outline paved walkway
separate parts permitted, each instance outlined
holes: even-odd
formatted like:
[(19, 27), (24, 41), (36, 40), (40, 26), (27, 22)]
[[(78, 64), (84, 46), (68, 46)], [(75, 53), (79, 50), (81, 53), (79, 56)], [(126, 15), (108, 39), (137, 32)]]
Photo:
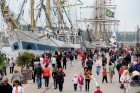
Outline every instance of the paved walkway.
[[(66, 70), (63, 71), (67, 74), (66, 75), (64, 85), (64, 87), (63, 92), (65, 93), (85, 93), (85, 87), (83, 84), (83, 91), (81, 92), (79, 91), (79, 87), (78, 86), (78, 91), (76, 92), (74, 91), (73, 86), (72, 79), (74, 75), (75, 74), (79, 75), (80, 71), (81, 72), (83, 73), (83, 69), (81, 65), (81, 61), (79, 59), (75, 61), (74, 62), (74, 67), (70, 67), (70, 65), (68, 62), (67, 66), (68, 66)], [(118, 82), (118, 76), (117, 71), (114, 72), (116, 72), (114, 77), (113, 79), (113, 83), (102, 83), (102, 73), (101, 74), (99, 77), (96, 75), (95, 66), (94, 64), (93, 69), (93, 76), (95, 77), (96, 81), (101, 88), (101, 89), (103, 92), (104, 93), (123, 93), (123, 89), (122, 91), (119, 87), (120, 87), (120, 84)], [(41, 89), (37, 89), (37, 85), (32, 82), (32, 80), (28, 81), (28, 84), (24, 84), (23, 86), (25, 89), (25, 93), (32, 93), (30, 92), (37, 93), (60, 93), (58, 89), (54, 90), (54, 86), (51, 84), (53, 84), (53, 80), (51, 77), (50, 82), (50, 86), (47, 90), (47, 88), (45, 88), (44, 84), (44, 80), (42, 80), (43, 84), (42, 88)], [(96, 90), (96, 85), (94, 80), (91, 80), (90, 85), (90, 92), (88, 93), (94, 93), (92, 92)], [(139, 89), (140, 91), (140, 87), (132, 87), (130, 88), (128, 93), (136, 93)], [(9, 79), (11, 76), (12, 75), (8, 75)], [(109, 77), (108, 80), (109, 82)], [(102, 68), (101, 71), (102, 72)], [(108, 68), (107, 69), (108, 71)], [(9, 72), (9, 69), (8, 70)]]

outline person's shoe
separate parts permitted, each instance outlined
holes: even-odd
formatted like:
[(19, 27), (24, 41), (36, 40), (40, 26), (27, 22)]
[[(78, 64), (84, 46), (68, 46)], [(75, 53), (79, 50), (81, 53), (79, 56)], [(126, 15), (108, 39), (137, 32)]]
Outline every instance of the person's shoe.
[(53, 88), (56, 89), (58, 88)]
[(87, 92), (87, 90), (84, 91)]

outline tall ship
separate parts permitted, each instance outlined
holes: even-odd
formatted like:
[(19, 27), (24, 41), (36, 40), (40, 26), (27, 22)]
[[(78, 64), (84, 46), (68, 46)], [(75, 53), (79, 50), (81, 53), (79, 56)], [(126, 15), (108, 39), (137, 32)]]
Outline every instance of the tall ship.
[[(58, 48), (63, 47), (76, 48), (80, 48), (81, 41), (81, 37), (78, 35), (79, 31), (74, 23), (75, 17), (71, 17), (71, 7), (75, 7), (73, 8), (73, 12), (77, 6), (83, 5), (83, 3), (79, 0), (16, 0), (18, 1), (12, 0), (0, 0), (0, 14), (1, 30), (0, 34), (1, 50), (6, 53), (10, 52), (17, 56), (19, 52), (23, 52), (26, 51), (39, 54), (43, 52), (41, 51), (48, 50), (58, 50)], [(9, 46), (9, 51), (8, 49)]]
[(79, 7), (82, 9), (80, 10), (86, 10), (90, 9), (91, 13), (88, 13), (92, 15), (91, 16), (90, 18), (84, 17), (86, 18), (81, 18), (80, 20), (76, 20), (80, 23), (78, 24), (83, 24), (87, 26), (87, 30), (85, 32), (84, 37), (83, 35), (84, 41), (83, 46), (86, 47), (96, 47), (98, 46), (103, 47), (107, 47), (109, 45), (115, 45), (116, 41), (116, 37), (115, 32), (117, 31), (119, 24), (120, 20), (116, 20), (115, 11), (117, 7), (118, 6), (113, 3), (115, 1), (113, 0), (94, 0), (94, 5), (92, 6)]

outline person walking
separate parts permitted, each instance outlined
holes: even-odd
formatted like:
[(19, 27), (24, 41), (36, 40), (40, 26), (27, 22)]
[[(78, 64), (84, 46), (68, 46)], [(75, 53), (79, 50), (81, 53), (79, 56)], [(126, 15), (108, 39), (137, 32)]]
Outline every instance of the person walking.
[(7, 75), (7, 70), (6, 72), (7, 64), (7, 60), (5, 56), (4, 60), (1, 65), (2, 65), (2, 68), (4, 75)]
[(100, 90), (100, 86), (97, 86), (97, 90), (93, 92), (96, 93), (104, 93)]
[(73, 67), (74, 61), (73, 63), (74, 57), (72, 53), (70, 55), (70, 59), (71, 67)]
[(84, 76), (83, 78), (82, 73), (80, 73), (78, 77), (78, 81), (79, 87), (81, 92), (82, 90), (82, 85), (84, 85)]
[(50, 68), (48, 68), (48, 65), (45, 65), (45, 68), (43, 70), (43, 76), (45, 83), (45, 87), (48, 87), (49, 85), (49, 79), (51, 76), (50, 72)]
[(56, 60), (55, 56), (52, 56), (51, 59), (52, 68), (54, 69), (56, 65)]
[[(22, 77), (23, 77), (21, 74), (18, 70), (14, 70), (14, 72), (11, 78), (11, 83), (16, 80), (20, 81), (21, 82), (22, 81)], [(14, 82), (13, 85), (14, 87)]]
[(10, 67), (10, 73), (13, 73), (14, 68), (15, 64), (13, 57), (10, 59), (9, 65)]
[(128, 70), (124, 70), (123, 74), (121, 76), (120, 80), (123, 87), (123, 89), (124, 93), (128, 93), (128, 89), (130, 84), (130, 80), (129, 71)]
[(57, 65), (53, 70), (52, 75), (54, 82), (54, 89), (57, 89), (57, 81), (58, 83), (57, 78), (57, 74), (58, 70)]
[(77, 75), (75, 74), (72, 80), (73, 81), (74, 91), (77, 91), (77, 87), (78, 81)]
[(0, 83), (0, 93), (12, 93), (12, 86), (7, 82), (9, 81), (7, 77), (4, 78), (2, 83)]
[(64, 81), (65, 73), (64, 73), (62, 68), (59, 68), (57, 75), (58, 82), (59, 86), (59, 91), (62, 92), (63, 91), (63, 87)]
[(63, 57), (63, 70), (65, 68), (66, 69), (67, 60), (65, 54)]
[(107, 73), (106, 68), (103, 68), (103, 77), (102, 82), (103, 84), (105, 79), (106, 83), (108, 83), (107, 77)]
[(84, 68), (85, 67), (86, 57), (86, 53), (82, 52), (84, 53), (81, 55), (82, 67)]
[[(119, 80), (120, 78), (123, 73), (125, 69), (125, 66), (122, 66), (119, 71)], [(121, 83), (120, 79), (119, 82)]]
[(100, 55), (97, 56), (96, 65), (96, 72), (98, 76), (100, 75), (100, 71), (102, 63), (102, 61), (100, 57)]
[(105, 55), (103, 55), (102, 60), (102, 66), (105, 67), (106, 67), (107, 61), (107, 59)]
[(35, 68), (35, 73), (37, 85), (38, 89), (40, 89), (42, 85), (42, 79), (41, 81), (42, 73), (42, 68), (40, 63), (39, 62), (38, 67)]
[(24, 90), (22, 86), (21, 85), (20, 81), (16, 80), (12, 83), (14, 83), (13, 92), (11, 93), (24, 93)]
[(88, 59), (86, 63), (86, 65), (91, 72), (92, 72), (93, 61), (92, 60), (89, 56)]
[(90, 70), (87, 68), (84, 69), (85, 81), (85, 92), (89, 92), (90, 84), (90, 79), (91, 79), (90, 75), (92, 75)]
[(110, 61), (109, 63), (109, 71), (110, 83), (112, 83), (112, 80), (114, 72), (114, 66)]
[(49, 60), (47, 56), (46, 55), (43, 61), (43, 64), (48, 65), (49, 65)]

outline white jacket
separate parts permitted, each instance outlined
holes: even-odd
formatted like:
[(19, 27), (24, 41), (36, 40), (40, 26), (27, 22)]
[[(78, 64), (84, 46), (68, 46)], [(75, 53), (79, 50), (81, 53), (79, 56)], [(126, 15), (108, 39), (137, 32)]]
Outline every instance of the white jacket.
[[(24, 93), (24, 89), (20, 86), (18, 86), (18, 93)], [(13, 89), (12, 93), (15, 93), (16, 89), (16, 87), (13, 87)]]
[(95, 63), (97, 67), (98, 66), (102, 66), (102, 59), (101, 58), (95, 61), (97, 62)]

